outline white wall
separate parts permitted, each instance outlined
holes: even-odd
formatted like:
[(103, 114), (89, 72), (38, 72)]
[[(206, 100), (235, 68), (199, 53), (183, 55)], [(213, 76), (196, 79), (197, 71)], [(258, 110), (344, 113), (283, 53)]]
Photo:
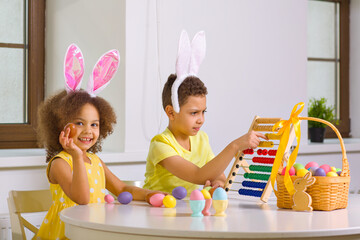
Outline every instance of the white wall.
[(56, 0), (56, 1), (46, 1), (46, 54), (45, 58), (46, 62), (45, 67), (46, 71), (45, 76), (45, 93), (46, 97), (52, 95), (56, 92), (64, 89), (64, 77), (63, 70), (64, 58), (67, 47), (72, 43), (76, 43), (83, 52), (85, 63), (85, 71), (82, 84), (82, 88), (86, 88), (89, 77), (98, 58), (107, 51), (115, 48), (119, 50), (121, 54), (121, 62), (119, 70), (109, 86), (102, 92), (99, 95), (107, 99), (112, 105), (118, 117), (117, 119), (118, 123), (113, 134), (108, 139), (106, 145), (112, 146), (109, 149), (122, 152), (124, 149), (124, 139), (122, 135), (124, 131), (124, 122), (125, 76), (125, 1), (111, 0), (98, 1), (94, 0), (88, 0), (68, 1)]
[(207, 55), (200, 69), (199, 76), (206, 84), (209, 90), (207, 121), (203, 129), (208, 132), (215, 152), (219, 152), (229, 142), (247, 131), (254, 116), (281, 117), (287, 118), (293, 106), (300, 101), (306, 101), (306, 1), (293, 0), (289, 1), (278, 0), (269, 2), (263, 1), (241, 1), (229, 0), (220, 2), (215, 0), (181, 1), (157, 1), (135, 0), (126, 2), (126, 97), (125, 151), (147, 151), (149, 139), (167, 126), (167, 120), (161, 108), (161, 90), (169, 74), (174, 72), (178, 40), (181, 30), (186, 29), (191, 37), (199, 30), (205, 30), (207, 38)]

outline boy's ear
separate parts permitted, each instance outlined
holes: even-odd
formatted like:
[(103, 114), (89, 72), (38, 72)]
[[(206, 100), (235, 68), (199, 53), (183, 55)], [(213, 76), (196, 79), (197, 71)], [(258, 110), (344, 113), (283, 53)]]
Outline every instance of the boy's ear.
[(165, 108), (165, 112), (169, 119), (169, 120), (173, 120), (174, 118), (175, 112), (173, 106), (169, 105), (168, 104)]

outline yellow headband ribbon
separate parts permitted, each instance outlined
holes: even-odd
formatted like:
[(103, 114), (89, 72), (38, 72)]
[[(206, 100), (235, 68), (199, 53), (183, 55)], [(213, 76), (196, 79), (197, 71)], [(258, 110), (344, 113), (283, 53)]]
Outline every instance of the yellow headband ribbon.
[[(280, 143), (275, 158), (272, 170), (270, 177), (272, 186), (276, 195), (277, 191), (274, 187), (279, 168), (283, 160), (284, 154), (289, 140), (291, 125), (292, 125), (295, 131), (295, 135), (297, 140), (297, 145), (291, 154), (288, 161), (285, 172), (284, 179), (284, 184), (286, 188), (290, 195), (293, 195), (295, 192), (293, 184), (289, 174), (289, 171), (295, 162), (297, 156), (300, 143), (301, 134), (299, 114), (301, 113), (304, 107), (304, 102), (299, 102), (301, 103), (296, 104), (291, 112), (289, 120), (283, 120), (276, 123), (273, 127), (273, 132), (279, 129), (276, 135), (281, 135)], [(301, 107), (298, 109), (299, 105)]]

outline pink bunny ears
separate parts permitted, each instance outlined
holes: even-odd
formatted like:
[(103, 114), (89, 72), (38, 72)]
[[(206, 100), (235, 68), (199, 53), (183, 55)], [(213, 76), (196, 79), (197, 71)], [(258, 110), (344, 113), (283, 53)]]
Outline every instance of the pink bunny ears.
[(178, 89), (182, 82), (189, 76), (196, 76), (198, 72), (200, 65), (204, 59), (206, 50), (205, 32), (203, 31), (198, 32), (194, 37), (191, 44), (187, 32), (183, 30), (180, 37), (178, 51), (178, 55), (176, 63), (176, 72), (177, 78), (172, 86), (171, 92), (172, 104), (175, 112), (179, 113), (180, 109), (178, 98)]
[[(118, 69), (120, 61), (120, 55), (118, 51), (114, 49), (107, 52), (101, 56), (97, 62), (94, 67), (87, 86), (87, 91), (90, 95), (94, 97), (106, 87), (114, 76)], [(68, 48), (65, 56), (64, 67), (65, 85), (67, 93), (79, 90), (84, 72), (84, 60), (83, 55), (79, 47), (75, 44), (71, 44)]]

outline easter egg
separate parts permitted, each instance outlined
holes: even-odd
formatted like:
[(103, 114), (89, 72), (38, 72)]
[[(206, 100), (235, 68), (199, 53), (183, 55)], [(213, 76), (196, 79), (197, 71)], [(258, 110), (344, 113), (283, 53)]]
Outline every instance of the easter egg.
[(319, 168), (317, 167), (310, 167), (308, 170), (312, 173), (313, 177), (315, 175), (315, 171)]
[(306, 173), (309, 172), (307, 169), (303, 168), (301, 169), (299, 169), (296, 174), (296, 176), (301, 177), (305, 176)]
[(106, 194), (104, 198), (105, 202), (110, 203), (114, 202), (115, 199), (114, 198), (111, 194), (107, 194), (107, 196)]
[(219, 187), (217, 188), (216, 188), (213, 194), (213, 200), (226, 200), (228, 199), (226, 191), (223, 188)]
[(289, 175), (291, 176), (295, 175), (296, 170), (294, 170), (296, 169), (292, 166), (289, 171)]
[(326, 176), (326, 173), (324, 169), (319, 167), (320, 168), (316, 169), (314, 176)]
[(201, 192), (203, 195), (205, 199), (211, 199), (211, 196), (208, 190), (204, 189), (202, 189)]
[(295, 169), (296, 174), (299, 169), (304, 169), (305, 168), (302, 164), (298, 163), (295, 163), (293, 166)]
[(68, 127), (70, 129), (69, 138), (73, 138), (75, 136), (76, 132), (76, 127), (74, 123), (68, 123), (64, 128), (65, 133)]
[(338, 174), (335, 172), (330, 171), (330, 172), (327, 173), (326, 176), (331, 177), (338, 177)]
[(330, 172), (331, 171), (331, 167), (329, 165), (325, 164), (322, 165), (318, 168), (322, 168), (325, 172), (326, 173)]
[(154, 206), (155, 207), (161, 207), (163, 204), (163, 200), (165, 197), (165, 195), (160, 193), (159, 193), (152, 195), (149, 200), (150, 204)]
[(177, 199), (184, 199), (182, 198), (186, 197), (187, 193), (187, 191), (184, 187), (180, 186), (175, 188), (174, 188), (172, 192), (173, 197), (175, 197)]
[(200, 190), (196, 189), (192, 191), (190, 196), (190, 200), (204, 200), (204, 197)]
[(216, 188), (211, 188), (209, 191), (210, 195), (213, 196), (213, 192), (214, 192)]
[(132, 194), (129, 192), (125, 191), (121, 193), (120, 193), (118, 197), (118, 201), (122, 204), (127, 204), (131, 202), (133, 198)]
[[(289, 170), (289, 175), (291, 176), (295, 175), (295, 168), (292, 166)], [(286, 167), (284, 167), (282, 171), (281, 175), (285, 175)]]
[(311, 161), (313, 162), (310, 162), (305, 165), (305, 169), (308, 169), (312, 167), (319, 167), (318, 163)]
[(176, 206), (176, 201), (175, 197), (174, 197), (170, 195), (166, 195), (163, 199), (163, 205), (167, 208), (172, 208)]
[(330, 168), (331, 170), (329, 171), (333, 172), (336, 172), (336, 167), (332, 167)]
[(341, 171), (337, 171), (338, 176), (340, 176), (340, 175), (342, 171), (340, 170)]
[(343, 170), (340, 168), (336, 168), (336, 172), (341, 171)]

